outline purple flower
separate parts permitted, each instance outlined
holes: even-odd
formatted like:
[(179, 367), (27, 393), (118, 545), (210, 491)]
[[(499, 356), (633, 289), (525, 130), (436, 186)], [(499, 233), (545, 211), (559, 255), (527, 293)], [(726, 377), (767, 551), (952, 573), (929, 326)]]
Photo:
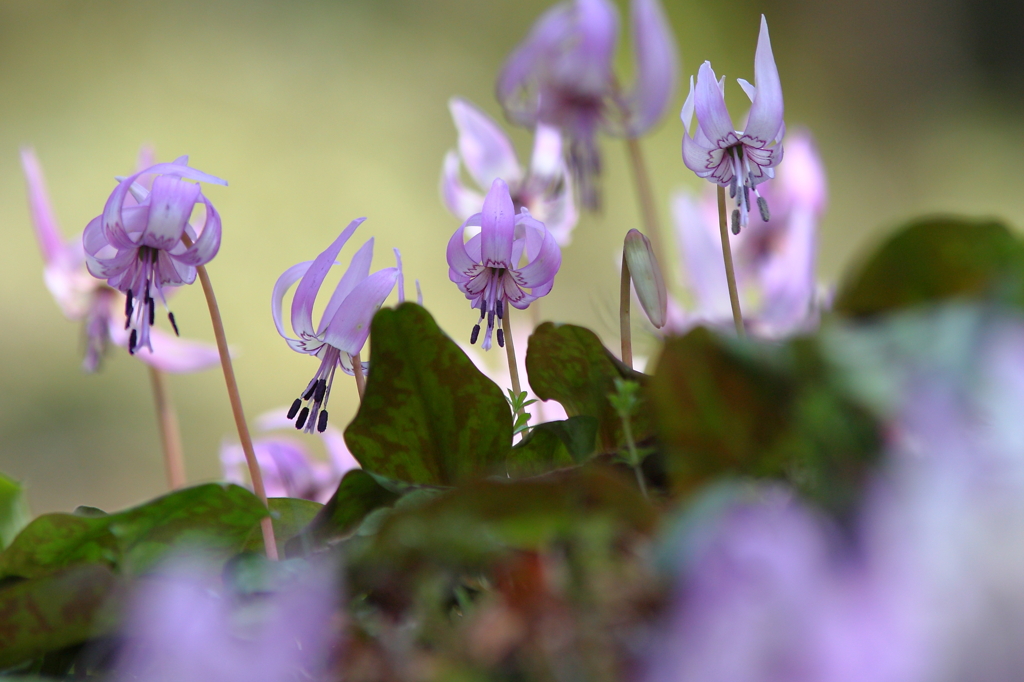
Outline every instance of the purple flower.
[(595, 183), (601, 164), (595, 140), (598, 129), (616, 136), (639, 137), (659, 119), (672, 96), (675, 86), (677, 57), (674, 40), (658, 0), (633, 0), (631, 7), (632, 39), (636, 77), (632, 89), (624, 94), (618, 87), (612, 65), (618, 34), (618, 14), (610, 0), (576, 0), (559, 4), (547, 11), (536, 23), (528, 36), (509, 57), (497, 82), (497, 96), (510, 120), (530, 128), (542, 123), (558, 127), (569, 137), (569, 162), (578, 180), (585, 205), (596, 209), (598, 198)]
[(117, 662), (115, 679), (124, 682), (277, 682), (295, 679), (319, 679), (326, 671), (332, 646), (337, 637), (337, 626), (331, 621), (339, 601), (330, 566), (317, 565), (307, 568), (276, 592), (253, 599), (230, 593), (217, 576), (219, 567), (188, 560), (181, 560), (140, 581), (122, 635), (124, 643)]
[[(767, 222), (769, 218), (768, 203), (757, 190), (757, 185), (774, 176), (773, 168), (783, 159), (781, 140), (785, 132), (782, 90), (771, 47), (766, 20), (762, 14), (760, 32), (755, 55), (755, 85), (738, 78), (739, 83), (752, 102), (746, 126), (742, 132), (735, 129), (724, 100), (725, 78), (718, 80), (709, 62), (705, 61), (699, 69), (695, 90), (691, 76), (690, 92), (682, 108), (681, 117), (686, 128), (682, 142), (682, 154), (685, 165), (699, 176), (729, 189), (730, 197), (735, 199), (736, 207), (732, 213), (732, 231), (736, 233), (748, 224), (751, 191), (755, 194), (762, 219)], [(694, 111), (698, 122), (691, 138), (690, 131)]]
[[(471, 302), (471, 306), (480, 310), (480, 323), (487, 317), (487, 326), (482, 346), (486, 350), (490, 349), (495, 317), (502, 318), (506, 303), (523, 310), (532, 302), (550, 292), (562, 259), (558, 245), (543, 223), (533, 218), (524, 206), (517, 215), (506, 182), (498, 177), (493, 182), (483, 204), (483, 211), (470, 217), (457, 229), (448, 243), (447, 252), (450, 278)], [(480, 233), (465, 241), (467, 227), (480, 226)], [(480, 330), (479, 322), (474, 328), (471, 337), (471, 344), (476, 343)], [(499, 329), (497, 338), (500, 347), (504, 345), (503, 332)], [(526, 265), (518, 266), (525, 257)]]
[[(345, 473), (360, 466), (347, 448), (341, 433), (329, 425), (321, 435), (328, 458), (327, 463), (314, 459), (305, 444), (286, 437), (267, 435), (254, 439), (253, 446), (259, 463), (268, 497), (286, 497), (306, 499), (324, 503), (331, 497)], [(239, 444), (227, 440), (221, 445), (220, 456), (225, 481), (248, 487), (248, 472), (244, 452)], [(269, 432), (293, 426), (284, 416), (285, 410), (273, 410), (256, 419), (258, 431)]]
[[(157, 164), (121, 180), (107, 201), (103, 212), (86, 226), (83, 236), (87, 267), (90, 273), (126, 295), (126, 329), (131, 329), (128, 346), (130, 354), (143, 347), (151, 351), (150, 330), (154, 323), (157, 299), (167, 309), (164, 288), (193, 283), (196, 276), (196, 267), (209, 262), (219, 250), (221, 235), (220, 217), (197, 183), (187, 182), (186, 178), (204, 182), (225, 185), (225, 181), (189, 167), (187, 157), (181, 157), (171, 163)], [(199, 233), (188, 223), (195, 206), (201, 202), (205, 209), (205, 224)], [(153, 176), (151, 190), (138, 181)], [(169, 320), (177, 335), (177, 326), (172, 313), (168, 313)], [(192, 244), (187, 247), (184, 241), (186, 234)]]
[[(733, 239), (735, 270), (745, 321), (751, 334), (771, 338), (791, 335), (814, 327), (827, 304), (816, 280), (817, 233), (819, 222), (827, 200), (827, 182), (823, 166), (812, 139), (806, 132), (796, 132), (789, 139), (786, 165), (779, 169), (775, 178), (762, 184), (762, 195), (771, 201), (774, 209), (769, 222), (750, 226)], [(715, 193), (710, 192), (697, 199), (683, 192), (674, 196), (672, 206), (678, 242), (695, 308), (683, 314), (677, 308), (670, 321), (674, 331), (682, 331), (696, 324), (731, 326), (732, 320), (724, 272)]]
[(578, 216), (574, 200), (572, 178), (562, 158), (562, 140), (558, 129), (541, 123), (536, 126), (531, 167), (524, 173), (509, 139), (492, 119), (468, 102), (454, 97), (448, 104), (459, 135), (459, 152), (449, 151), (445, 158), (441, 182), (442, 197), (448, 209), (462, 221), (481, 211), (484, 195), (463, 185), (460, 176), (460, 159), (477, 185), (482, 188), (490, 187), (496, 178), (502, 178), (508, 185), (515, 209), (526, 207), (536, 218), (545, 224), (558, 244), (563, 247), (569, 244)]
[[(31, 218), (45, 263), (44, 279), (56, 302), (68, 320), (83, 322), (86, 341), (86, 353), (82, 367), (89, 372), (97, 371), (108, 344), (127, 347), (130, 334), (115, 319), (125, 305), (125, 298), (121, 293), (92, 277), (86, 269), (86, 259), (80, 236), (66, 241), (61, 235), (46, 188), (42, 169), (33, 150), (27, 147), (20, 154), (28, 188)], [(175, 373), (190, 372), (206, 369), (219, 363), (219, 356), (214, 345), (181, 339), (152, 330), (152, 348), (137, 349), (137, 356), (143, 361), (163, 371)], [(144, 148), (140, 155), (140, 161), (152, 152)]]
[[(293, 350), (315, 356), (321, 360), (319, 368), (299, 398), (295, 400), (288, 412), (289, 420), (298, 416), (295, 426), (312, 434), (315, 427), (321, 433), (326, 429), (328, 417), (326, 409), (336, 368), (340, 366), (345, 373), (353, 375), (353, 356), (360, 352), (369, 334), (372, 317), (398, 283), (399, 302), (404, 301), (401, 261), (397, 248), (395, 252), (398, 266), (369, 273), (373, 252), (373, 239), (368, 240), (355, 254), (325, 308), (319, 324), (315, 329), (312, 320), (313, 305), (327, 273), (334, 264), (339, 252), (365, 218), (360, 218), (351, 222), (333, 243), (314, 260), (296, 264), (284, 272), (276, 282), (272, 295), (272, 313), (278, 332)], [(299, 338), (291, 338), (285, 332), (282, 316), (283, 300), (286, 291), (298, 281), (291, 310), (291, 326)]]

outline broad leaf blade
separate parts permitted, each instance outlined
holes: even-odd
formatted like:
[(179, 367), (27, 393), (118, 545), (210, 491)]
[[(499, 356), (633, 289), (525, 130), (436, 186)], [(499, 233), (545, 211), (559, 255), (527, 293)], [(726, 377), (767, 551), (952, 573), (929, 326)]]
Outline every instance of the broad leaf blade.
[(0, 473), (0, 550), (6, 548), (20, 531), (28, 524), (31, 518), (22, 485)]
[(507, 461), (508, 474), (526, 476), (539, 474), (556, 469), (570, 466), (581, 463), (594, 453), (598, 426), (597, 419), (587, 416), (575, 416), (566, 420), (542, 423), (532, 428), (528, 436), (513, 448)]

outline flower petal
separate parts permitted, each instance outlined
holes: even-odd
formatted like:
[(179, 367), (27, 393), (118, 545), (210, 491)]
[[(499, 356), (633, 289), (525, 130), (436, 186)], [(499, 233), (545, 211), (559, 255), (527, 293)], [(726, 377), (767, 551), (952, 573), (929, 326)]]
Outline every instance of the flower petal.
[(460, 162), (458, 154), (450, 150), (446, 155), (441, 178), (440, 189), (443, 201), (447, 207), (456, 217), (463, 220), (479, 212), (482, 207), (484, 198), (482, 194), (466, 187), (462, 182), (460, 176)]
[(780, 79), (773, 55), (765, 17), (762, 14), (760, 32), (755, 57), (755, 80), (756, 90), (744, 134), (763, 140), (765, 144), (774, 140), (783, 122), (784, 106)]
[(511, 268), (512, 245), (515, 229), (515, 209), (506, 183), (498, 177), (493, 183), (485, 199), (481, 217), (481, 253), (483, 265), (487, 267)]
[(714, 172), (717, 167), (712, 153), (717, 149), (708, 149), (701, 145), (696, 139), (692, 138), (688, 135), (684, 134), (682, 140), (682, 157), (687, 168), (701, 177), (706, 177)]
[(717, 234), (718, 228), (714, 222), (715, 218), (707, 207), (699, 203), (690, 193), (681, 192), (672, 197), (672, 208), (676, 237), (689, 286), (695, 300), (698, 313), (702, 313), (712, 319), (718, 319), (731, 314), (725, 271), (723, 266), (721, 241)]
[(312, 311), (314, 302), (325, 277), (341, 249), (356, 230), (367, 218), (363, 217), (353, 220), (332, 244), (325, 251), (318, 255), (302, 278), (296, 290), (293, 300), (291, 314), (292, 328), (299, 337), (314, 336), (314, 327), (312, 321)]
[(717, 146), (729, 135), (736, 133), (725, 103), (723, 94), (710, 63), (706, 60), (701, 66), (698, 73), (694, 102), (698, 123), (710, 140)]
[(564, 163), (562, 157), (562, 137), (559, 128), (541, 123), (538, 123), (534, 131), (534, 145), (531, 160), (530, 176), (534, 179), (544, 181), (549, 181), (555, 178), (558, 174), (563, 172)]
[(488, 116), (467, 101), (456, 97), (449, 100), (449, 109), (459, 133), (458, 144), (462, 160), (471, 176), (480, 187), (489, 187), (496, 178), (501, 178), (511, 185), (517, 185), (522, 180), (523, 172), (510, 141), (495, 122)]
[(375, 313), (386, 299), (395, 285), (398, 275), (398, 268), (386, 268), (372, 274), (361, 282), (349, 295), (327, 328), (325, 336), (325, 343), (353, 356), (361, 350), (370, 332), (370, 324)]
[[(157, 369), (170, 373), (190, 373), (212, 368), (220, 364), (220, 357), (216, 346), (208, 343), (180, 338), (156, 328), (149, 328), (151, 351), (147, 348), (138, 348), (135, 354), (140, 360)], [(115, 325), (123, 329), (124, 325)], [(128, 345), (126, 340), (122, 345)]]
[(538, 206), (531, 205), (531, 211), (537, 214), (560, 247), (565, 248), (571, 243), (572, 232), (578, 221), (579, 215), (575, 202), (573, 181), (571, 175), (563, 164), (561, 171), (561, 177), (555, 180), (557, 189), (549, 196), (545, 196), (542, 203)]
[(219, 214), (205, 195), (200, 194), (199, 198), (204, 204), (206, 211), (206, 220), (202, 232), (192, 246), (187, 248), (183, 253), (178, 254), (167, 252), (171, 258), (183, 264), (195, 267), (203, 265), (211, 260), (219, 250), (221, 239), (221, 222)]
[(147, 225), (139, 243), (161, 250), (170, 250), (179, 243), (186, 224), (200, 195), (200, 188), (198, 184), (167, 175), (159, 175), (154, 180), (152, 190), (149, 195), (149, 208)]
[(360, 248), (352, 258), (349, 265), (332, 295), (323, 313), (317, 332), (318, 336), (323, 333), (345, 299), (359, 283), (369, 275), (373, 254), (374, 239), (372, 237)]
[(531, 259), (529, 263), (517, 272), (517, 281), (521, 284), (532, 289), (552, 282), (561, 265), (561, 255), (559, 247), (550, 233), (545, 230), (543, 239), (539, 247), (536, 255), (531, 254)]
[(272, 314), (278, 333), (287, 340), (295, 341), (286, 334), (283, 323), (283, 298), (288, 289), (304, 275), (313, 263), (313, 261), (304, 261), (289, 268), (279, 277), (274, 286), (272, 294)]
[(576, 0), (575, 6), (576, 16), (571, 48), (561, 55), (560, 63), (555, 67), (560, 70), (559, 76), (562, 83), (571, 85), (576, 92), (598, 96), (606, 94), (611, 84), (612, 64), (618, 33), (618, 14), (615, 6), (608, 0)]
[(674, 38), (659, 0), (633, 0), (631, 8), (632, 40), (636, 78), (632, 89), (625, 99), (628, 112), (627, 134), (632, 137), (638, 137), (651, 128), (663, 114), (674, 93), (677, 74), (677, 51)]
[(680, 111), (680, 118), (684, 125), (684, 128), (687, 134), (689, 134), (694, 112), (694, 79), (692, 75), (690, 77), (690, 88), (689, 93)]
[(64, 258), (68, 248), (61, 236), (48, 194), (42, 169), (33, 149), (27, 146), (20, 151), (23, 170), (28, 188), (30, 213), (37, 240), (45, 261), (48, 265)]
[(480, 214), (478, 213), (466, 220), (453, 234), (448, 243), (446, 255), (448, 264), (452, 270), (468, 277), (476, 273), (480, 266), (478, 261), (473, 259), (467, 251), (464, 241), (464, 233), (471, 222), (479, 222)]
[(400, 252), (398, 248), (393, 248), (394, 255), (395, 255), (398, 272), (397, 286), (398, 294), (398, 303), (400, 304), (405, 302), (404, 281), (404, 271)]

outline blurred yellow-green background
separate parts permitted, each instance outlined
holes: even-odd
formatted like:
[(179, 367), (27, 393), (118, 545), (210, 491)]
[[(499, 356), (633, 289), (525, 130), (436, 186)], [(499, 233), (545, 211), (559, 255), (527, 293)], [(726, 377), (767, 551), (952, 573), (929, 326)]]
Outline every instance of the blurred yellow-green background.
[[(208, 189), (224, 220), (223, 246), (209, 269), (219, 296), (249, 416), (289, 403), (313, 373), (315, 362), (290, 351), (276, 333), (269, 314), (270, 287), (284, 268), (318, 254), (354, 216), (369, 216), (357, 242), (376, 236), (376, 267), (390, 265), (392, 246), (402, 249), (408, 279), (421, 279), (426, 304), (451, 336), (467, 337), (475, 316), (448, 278), (443, 247), (457, 223), (442, 206), (437, 191), (442, 156), (456, 141), (445, 102), (460, 94), (499, 118), (492, 82), (505, 56), (549, 3), (539, 0), (175, 1), (0, 1), (0, 416), (0, 470), (26, 482), (33, 511), (68, 510), (83, 504), (114, 510), (165, 490), (147, 372), (122, 351), (113, 351), (97, 376), (81, 373), (81, 329), (63, 318), (42, 282), (41, 259), (30, 226), (17, 150), (34, 145), (47, 174), (51, 195), (65, 235), (77, 233), (100, 211), (117, 175), (131, 171), (140, 144), (152, 144), (162, 160), (189, 153), (194, 166), (229, 180), (230, 187)], [(1024, 10), (1021, 3), (950, 0), (845, 3), (796, 0), (665, 1), (680, 48), (684, 78), (707, 59), (730, 78), (729, 101), (740, 112), (744, 103), (734, 77), (751, 77), (759, 13), (766, 13), (785, 92), (787, 123), (812, 129), (829, 173), (830, 207), (822, 225), (819, 273), (829, 283), (882, 231), (917, 213), (943, 211), (996, 215), (1018, 224), (1024, 198), (1019, 180), (1024, 92)], [(639, 224), (623, 143), (605, 138), (605, 211), (581, 220), (551, 296), (543, 302), (543, 317), (589, 325), (614, 344), (615, 254), (624, 231)], [(234, 431), (220, 371), (170, 378), (183, 431), (189, 481), (219, 478), (218, 447)], [(669, 223), (668, 198), (675, 187), (700, 185), (681, 163), (678, 109), (685, 94), (680, 87), (670, 114), (644, 142), (664, 222)], [(196, 286), (178, 293), (172, 304), (184, 336), (213, 340), (201, 292)], [(356, 411), (355, 389), (343, 382), (332, 398), (332, 422), (342, 425)], [(517, 129), (512, 136), (525, 156), (529, 137)], [(628, 78), (629, 56), (624, 50), (619, 63)]]

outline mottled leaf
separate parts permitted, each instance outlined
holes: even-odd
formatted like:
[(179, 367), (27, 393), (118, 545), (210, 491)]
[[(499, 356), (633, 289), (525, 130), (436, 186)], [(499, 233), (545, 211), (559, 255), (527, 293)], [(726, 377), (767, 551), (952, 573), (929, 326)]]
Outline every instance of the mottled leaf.
[(23, 490), (20, 484), (0, 473), (0, 550), (4, 549), (12, 542), (14, 538), (30, 521), (30, 514)]
[[(279, 556), (285, 556), (287, 543), (301, 533), (317, 515), (324, 506), (320, 503), (304, 499), (288, 498), (269, 498), (268, 502)], [(251, 528), (248, 538), (241, 551), (262, 553), (265, 549), (261, 525)]]
[(834, 302), (834, 310), (842, 314), (862, 316), (950, 298), (987, 298), (1019, 306), (1024, 305), (1024, 244), (1002, 223), (951, 218), (934, 218), (915, 222), (891, 235), (840, 287)]
[[(546, 400), (554, 399), (562, 404), (569, 416), (588, 416), (597, 419), (598, 426), (596, 448), (602, 452), (618, 450), (624, 441), (621, 421), (607, 397), (616, 391), (614, 380), (618, 378), (629, 379), (644, 384), (647, 377), (628, 368), (604, 348), (596, 334), (585, 328), (572, 325), (558, 325), (548, 322), (539, 326), (530, 337), (526, 359), (526, 364), (530, 385), (539, 398)], [(642, 404), (633, 421), (634, 438), (642, 439), (652, 432), (653, 424), (646, 406)]]
[(478, 371), (462, 350), (440, 330), (428, 312), (416, 304), (406, 303), (395, 309), (381, 309), (374, 318), (371, 330), (373, 354), (365, 392), (357, 417), (345, 431), (346, 444), (364, 469), (396, 480), (427, 484), (450, 485), (488, 473), (503, 463), (512, 441), (512, 415), (500, 388)]
[(507, 462), (508, 473), (521, 476), (534, 475), (580, 463), (594, 453), (598, 424), (597, 419), (587, 416), (577, 416), (561, 421), (547, 422), (534, 426), (527, 437), (513, 448)]
[(116, 623), (116, 615), (107, 605), (118, 588), (118, 582), (111, 570), (104, 565), (90, 564), (70, 568), (44, 577), (21, 581), (0, 590), (0, 669), (76, 643), (82, 642), (111, 630)]

